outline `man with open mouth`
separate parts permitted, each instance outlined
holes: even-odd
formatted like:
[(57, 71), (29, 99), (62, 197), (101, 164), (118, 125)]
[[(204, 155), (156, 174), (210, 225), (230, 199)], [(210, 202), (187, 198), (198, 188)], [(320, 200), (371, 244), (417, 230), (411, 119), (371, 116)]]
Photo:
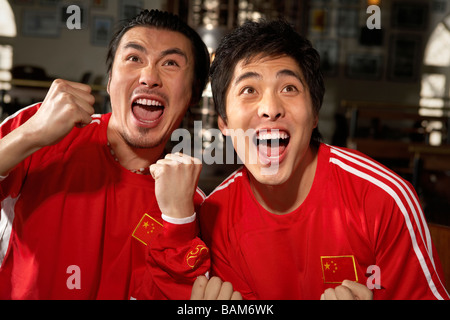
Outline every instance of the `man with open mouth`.
[(26, 108), (6, 119), (0, 126), (0, 198), (1, 206), (0, 229), (0, 299), (188, 299), (195, 279), (209, 270), (209, 251), (197, 236), (196, 207), (205, 197), (196, 186), (201, 168), (201, 161), (179, 154), (164, 155), (165, 144), (179, 125), (187, 109), (199, 101), (207, 79), (209, 67), (209, 53), (198, 34), (174, 15), (156, 10), (145, 10), (123, 25), (111, 42), (107, 58), (109, 80), (106, 88), (110, 96), (112, 113), (94, 116), (94, 98), (88, 85), (62, 80), (54, 81), (44, 101)]
[(219, 115), (218, 124), (223, 134), (229, 136), (244, 166), (229, 177), (209, 195), (202, 206), (200, 216), (202, 236), (211, 251), (212, 273), (229, 282), (247, 299), (448, 299), (441, 267), (418, 199), (411, 185), (393, 172), (359, 152), (322, 143), (318, 129), (318, 119), (325, 89), (320, 67), (319, 55), (309, 42), (298, 34), (284, 21), (263, 22), (247, 22), (222, 39), (211, 67), (211, 82), (215, 106)]

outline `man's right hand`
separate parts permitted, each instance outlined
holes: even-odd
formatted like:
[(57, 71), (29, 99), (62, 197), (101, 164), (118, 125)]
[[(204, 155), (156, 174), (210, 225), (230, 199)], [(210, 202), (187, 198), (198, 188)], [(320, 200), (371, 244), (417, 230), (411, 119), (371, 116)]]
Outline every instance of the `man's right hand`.
[(57, 79), (52, 84), (41, 106), (34, 116), (30, 118), (25, 125), (30, 130), (36, 134), (36, 139), (37, 146), (42, 147), (55, 144), (63, 138), (76, 126), (84, 126), (90, 123), (92, 120), (91, 116), (94, 112), (93, 104), (95, 103), (95, 98), (91, 93), (91, 89), (88, 85), (65, 80)]
[(91, 116), (94, 112), (93, 106), (95, 99), (91, 92), (91, 88), (87, 85), (58, 79), (53, 82), (43, 102), (37, 112), (27, 121), (19, 127), (5, 135), (0, 141), (0, 176), (7, 176), (12, 169), (29, 156), (44, 146), (52, 145), (58, 142), (63, 138), (76, 126), (81, 127), (89, 124), (92, 120)]
[(191, 300), (242, 300), (242, 297), (240, 293), (234, 290), (232, 284), (228, 282), (224, 282), (218, 277), (213, 277), (209, 279), (205, 276), (199, 276), (196, 280), (193, 285), (191, 296)]
[(368, 289), (365, 285), (360, 283), (348, 280), (344, 280), (341, 285), (340, 285), (335, 288), (330, 288), (326, 289), (324, 293), (321, 295), (320, 300), (373, 300), (373, 295), (372, 291)]

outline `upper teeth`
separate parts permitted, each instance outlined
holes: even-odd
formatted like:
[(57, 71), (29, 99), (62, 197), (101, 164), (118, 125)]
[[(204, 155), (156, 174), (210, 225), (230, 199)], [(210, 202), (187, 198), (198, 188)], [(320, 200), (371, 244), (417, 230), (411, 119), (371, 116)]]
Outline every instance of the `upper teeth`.
[(284, 139), (288, 139), (289, 137), (289, 135), (287, 133), (283, 132), (271, 132), (269, 133), (261, 133), (258, 135), (258, 139), (263, 140)]
[(161, 102), (155, 100), (143, 99), (137, 99), (136, 102), (138, 104), (150, 106), (162, 106)]

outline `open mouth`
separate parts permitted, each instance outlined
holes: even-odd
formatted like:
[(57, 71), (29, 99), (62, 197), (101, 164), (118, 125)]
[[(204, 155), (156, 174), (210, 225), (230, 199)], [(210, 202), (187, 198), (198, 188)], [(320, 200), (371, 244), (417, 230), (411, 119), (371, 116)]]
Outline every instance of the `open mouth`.
[(137, 120), (144, 123), (153, 123), (161, 118), (164, 112), (165, 107), (160, 101), (152, 99), (139, 98), (134, 100), (132, 104), (132, 111)]
[(263, 130), (259, 131), (256, 135), (256, 143), (260, 156), (271, 159), (276, 159), (280, 157), (285, 151), (288, 145), (290, 140), (290, 136), (287, 132), (276, 129), (277, 130)]

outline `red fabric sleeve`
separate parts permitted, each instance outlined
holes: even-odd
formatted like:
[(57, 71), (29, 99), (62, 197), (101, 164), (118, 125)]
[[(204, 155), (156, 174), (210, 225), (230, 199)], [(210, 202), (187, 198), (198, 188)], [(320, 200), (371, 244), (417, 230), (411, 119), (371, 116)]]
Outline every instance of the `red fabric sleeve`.
[[(449, 299), (449, 296), (444, 286), (444, 279), (440, 261), (430, 237), (428, 227), (425, 221), (421, 219), (420, 214), (419, 200), (412, 187), (408, 183), (408, 187), (411, 191), (413, 198), (408, 204), (399, 192), (397, 201), (392, 200), (379, 203), (383, 191), (379, 189), (380, 195), (376, 195), (376, 189), (366, 201), (367, 211), (378, 211), (378, 214), (374, 212), (371, 216), (376, 218), (372, 222), (375, 231), (373, 236), (376, 241), (375, 253), (376, 257), (376, 264), (379, 268), (381, 279), (381, 288), (374, 291), (374, 299), (390, 300)], [(403, 207), (398, 204), (405, 204)]]
[[(252, 271), (245, 268), (247, 264), (241, 255), (237, 253), (236, 246), (231, 242), (230, 237), (231, 229), (228, 229), (234, 224), (231, 218), (232, 213), (226, 211), (228, 207), (223, 206), (210, 199), (210, 202), (204, 202), (199, 215), (202, 238), (211, 250), (211, 276), (217, 276), (223, 280), (231, 283), (234, 290), (240, 292), (244, 300), (254, 300), (258, 298), (252, 290), (249, 282), (251, 277), (245, 275)], [(229, 199), (224, 195), (221, 199), (226, 204)], [(236, 206), (232, 206), (230, 210), (236, 210)]]
[[(19, 165), (13, 170), (12, 170), (8, 176), (3, 179), (0, 179), (0, 202), (10, 195), (14, 197), (17, 196), (22, 184), (26, 171), (30, 161), (29, 157)], [(0, 139), (1, 139), (30, 119), (37, 111), (42, 104), (38, 103), (25, 108), (20, 110), (14, 114), (5, 119), (0, 125)]]
[(164, 231), (149, 244), (146, 257), (147, 264), (146, 269), (135, 275), (134, 279), (138, 279), (139, 283), (132, 283), (131, 287), (130, 298), (141, 300), (156, 299), (185, 300), (190, 298), (192, 286), (198, 276), (206, 274), (210, 269), (210, 261), (209, 250), (204, 243), (198, 236), (198, 231), (197, 220), (191, 223), (179, 225), (169, 223), (164, 220)]

